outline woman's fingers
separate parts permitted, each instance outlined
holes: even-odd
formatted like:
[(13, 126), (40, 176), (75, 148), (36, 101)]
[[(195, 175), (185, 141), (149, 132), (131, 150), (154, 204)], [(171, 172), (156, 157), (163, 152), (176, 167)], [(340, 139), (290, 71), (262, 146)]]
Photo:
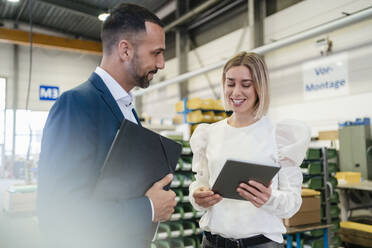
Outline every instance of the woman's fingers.
[(267, 202), (271, 195), (271, 190), (270, 186), (266, 187), (262, 184), (252, 180), (248, 182), (250, 183), (249, 184), (243, 183), (241, 183), (237, 189), (237, 191), (243, 198), (252, 202), (252, 204), (256, 206), (256, 207), (260, 207)]
[(215, 193), (212, 191), (195, 191), (193, 195), (195, 197), (203, 198), (208, 197), (213, 195)]
[(195, 192), (194, 195), (193, 194), (196, 203), (201, 206), (207, 208), (214, 205), (223, 199), (222, 198), (220, 195), (216, 194), (212, 191), (208, 192)]
[(252, 180), (250, 180), (249, 182), (249, 186), (250, 185), (254, 187), (260, 191), (260, 192), (264, 193), (268, 193), (268, 192), (270, 189), (271, 182), (270, 185), (267, 187), (266, 187), (262, 184)]
[(250, 192), (246, 187), (242, 188), (244, 187), (239, 187), (238, 186), (237, 191), (241, 196), (247, 200), (252, 201), (250, 202), (255, 203), (257, 201), (257, 197)]

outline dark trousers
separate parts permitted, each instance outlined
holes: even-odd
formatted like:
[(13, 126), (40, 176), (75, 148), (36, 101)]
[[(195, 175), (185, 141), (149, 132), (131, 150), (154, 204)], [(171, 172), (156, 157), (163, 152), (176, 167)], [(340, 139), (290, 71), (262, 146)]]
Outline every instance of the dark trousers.
[(278, 243), (271, 240), (262, 235), (256, 236), (250, 238), (242, 239), (230, 239), (217, 235), (212, 235), (212, 234), (208, 232), (204, 232), (203, 238), (202, 245), (203, 248), (255, 248), (284, 248), (283, 244)]

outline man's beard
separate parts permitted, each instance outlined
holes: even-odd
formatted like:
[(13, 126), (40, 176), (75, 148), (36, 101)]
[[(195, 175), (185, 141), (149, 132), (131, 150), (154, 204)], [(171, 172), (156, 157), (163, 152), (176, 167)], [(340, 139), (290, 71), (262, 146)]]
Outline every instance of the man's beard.
[(141, 88), (148, 88), (151, 80), (149, 79), (148, 78), (149, 74), (152, 73), (155, 75), (157, 73), (157, 69), (150, 71), (143, 75), (142, 75), (138, 72), (141, 64), (137, 56), (135, 55), (134, 55), (132, 64), (131, 69), (132, 70), (131, 73), (135, 82), (135, 86), (137, 86)]
[(149, 86), (150, 82), (150, 80), (148, 80), (147, 75), (139, 76), (141, 75), (136, 74), (135, 76), (136, 86), (138, 86), (142, 88), (147, 88)]

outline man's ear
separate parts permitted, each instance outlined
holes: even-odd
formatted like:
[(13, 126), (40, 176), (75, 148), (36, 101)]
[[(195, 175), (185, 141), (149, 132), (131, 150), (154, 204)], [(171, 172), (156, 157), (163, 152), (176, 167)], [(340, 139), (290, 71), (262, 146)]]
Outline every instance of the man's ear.
[(133, 47), (131, 43), (127, 40), (120, 40), (117, 47), (118, 48), (119, 56), (122, 60), (126, 61), (130, 60), (133, 56)]

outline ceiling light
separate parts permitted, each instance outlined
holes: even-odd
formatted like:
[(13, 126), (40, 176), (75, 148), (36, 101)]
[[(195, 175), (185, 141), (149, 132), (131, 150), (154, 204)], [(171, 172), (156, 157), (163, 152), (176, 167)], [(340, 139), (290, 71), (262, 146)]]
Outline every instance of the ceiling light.
[(103, 13), (99, 15), (98, 18), (99, 20), (104, 21), (106, 20), (109, 15), (109, 13)]
[(6, 0), (9, 2), (13, 2), (14, 3), (19, 2), (19, 0)]

